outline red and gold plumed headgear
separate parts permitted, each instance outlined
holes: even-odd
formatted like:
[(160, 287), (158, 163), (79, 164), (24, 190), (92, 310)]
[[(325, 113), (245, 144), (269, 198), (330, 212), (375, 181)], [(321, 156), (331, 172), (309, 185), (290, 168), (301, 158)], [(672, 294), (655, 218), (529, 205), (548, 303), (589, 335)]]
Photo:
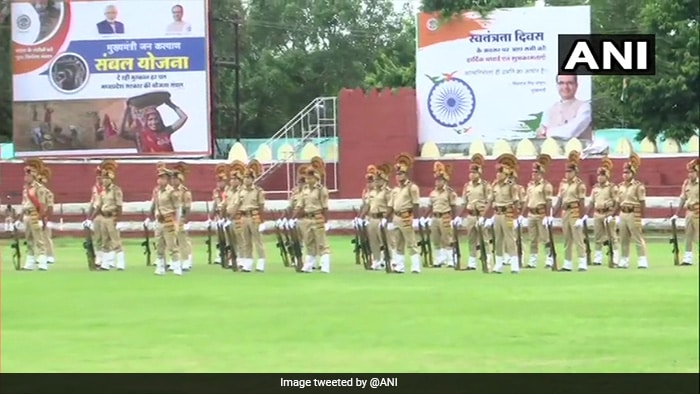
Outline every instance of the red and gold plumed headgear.
[(372, 181), (376, 178), (377, 174), (377, 169), (375, 165), (368, 165), (366, 172), (365, 178), (368, 182)]
[(118, 166), (117, 162), (116, 161), (111, 159), (107, 159), (102, 162), (101, 167), (102, 171), (101, 176), (104, 177), (114, 180), (116, 177), (116, 170)]
[(25, 160), (25, 173), (30, 174), (36, 179), (39, 175), (44, 165), (41, 159), (35, 158), (31, 158), (33, 159), (29, 159)]
[(183, 162), (179, 162), (174, 165), (172, 170), (174, 175), (183, 182), (185, 181), (185, 178), (189, 171), (187, 164)]
[(323, 180), (325, 173), (325, 163), (321, 157), (316, 156), (312, 158), (310, 164), (307, 168), (307, 175), (309, 176), (316, 177), (319, 181)]
[(485, 163), (485, 159), (483, 155), (479, 153), (476, 153), (471, 157), (470, 172), (474, 172), (480, 174), (482, 173), (484, 164)]
[(305, 181), (305, 177), (307, 176), (308, 166), (309, 165), (303, 164), (298, 167), (297, 172), (297, 179), (298, 183), (304, 183)]
[(612, 175), (613, 163), (611, 159), (607, 157), (605, 157), (601, 160), (601, 164), (597, 171), (597, 175), (604, 176), (608, 178)]
[(686, 167), (689, 173), (690, 172), (700, 172), (700, 158), (696, 158), (687, 163)]
[(566, 167), (566, 171), (572, 171), (577, 172), (579, 171), (580, 153), (574, 150), (569, 153), (569, 154), (567, 158)]
[(438, 179), (442, 179), (448, 182), (451, 178), (452, 172), (452, 165), (443, 163), (438, 161), (433, 164), (433, 170), (434, 178)]
[(224, 181), (228, 180), (229, 174), (228, 175), (229, 167), (227, 164), (223, 163), (221, 164), (216, 165), (215, 169), (215, 173), (217, 181)]
[(229, 178), (234, 178), (242, 180), (247, 170), (247, 166), (242, 161), (236, 160), (229, 164), (227, 169)]
[(381, 179), (388, 182), (392, 171), (392, 165), (388, 163), (384, 163), (377, 166), (376, 170), (376, 174), (377, 178)]
[(407, 173), (412, 166), (414, 161), (412, 157), (407, 153), (401, 153), (396, 157), (395, 162), (395, 171), (398, 173)]
[(623, 172), (629, 172), (633, 174), (634, 175), (636, 175), (640, 167), (641, 163), (641, 158), (636, 153), (632, 152), (630, 155), (629, 161), (625, 163), (623, 168)]
[(501, 172), (509, 176), (513, 176), (517, 172), (518, 164), (518, 160), (513, 154), (509, 153), (501, 154), (497, 159), (498, 166), (497, 171)]
[(248, 164), (248, 165), (245, 171), (245, 176), (254, 179), (256, 179), (262, 174), (263, 170), (262, 164), (257, 160), (256, 159), (252, 159)]
[(538, 155), (536, 160), (533, 164), (532, 172), (534, 172), (542, 174), (546, 173), (546, 171), (548, 167), (552, 160), (551, 156), (547, 154), (541, 154), (539, 155)]

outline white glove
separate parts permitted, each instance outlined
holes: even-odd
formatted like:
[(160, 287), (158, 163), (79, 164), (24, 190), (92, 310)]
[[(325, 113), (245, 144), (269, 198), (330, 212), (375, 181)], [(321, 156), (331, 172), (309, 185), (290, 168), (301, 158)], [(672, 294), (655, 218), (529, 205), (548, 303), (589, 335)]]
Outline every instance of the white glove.
[(388, 223), (387, 219), (386, 218), (382, 218), (380, 222), (380, 226), (382, 227), (386, 227)]
[(207, 227), (215, 225), (214, 224), (214, 223), (209, 217), (205, 222), (205, 226)]
[(462, 218), (458, 216), (459, 217), (456, 217), (452, 220), (452, 224), (456, 227), (460, 227), (462, 223)]
[(614, 217), (612, 216), (608, 216), (605, 218), (605, 222), (609, 224), (610, 223), (614, 220)]
[(150, 218), (146, 218), (143, 222), (144, 225), (148, 227), (150, 226), (151, 222)]
[(582, 227), (582, 223), (583, 225), (582, 219), (577, 219), (575, 222), (575, 227)]
[(91, 220), (88, 227), (90, 230), (94, 230), (94, 224)]
[(483, 226), (486, 227), (490, 227), (492, 226), (494, 222), (493, 218), (488, 218), (484, 220), (484, 222)]
[(360, 219), (356, 217), (352, 220), (352, 224), (354, 229), (359, 229), (360, 227)]
[(292, 229), (296, 227), (297, 223), (297, 219), (291, 219), (287, 221), (287, 227), (288, 229)]
[(185, 231), (189, 231), (191, 226), (190, 225), (189, 221), (188, 223), (183, 224), (183, 230)]
[(92, 221), (88, 219), (87, 219), (82, 222), (82, 226), (86, 228), (90, 228), (91, 224), (92, 226)]
[(615, 219), (616, 224), (619, 224), (620, 222), (620, 217), (618, 216), (616, 216)]
[(586, 222), (586, 224), (589, 218), (587, 215), (585, 215), (581, 218), (582, 222)]
[(526, 222), (526, 218), (524, 216), (520, 215), (517, 219), (519, 226), (523, 226)]
[(387, 225), (387, 230), (392, 231), (395, 229), (395, 226), (393, 222), (389, 222)]
[(674, 214), (671, 218), (670, 216), (670, 220), (677, 220), (678, 218), (678, 216)]
[(122, 231), (126, 228), (126, 224), (121, 222), (118, 222), (115, 227), (117, 231)]
[(369, 224), (369, 221), (365, 219), (366, 220), (361, 220), (363, 225), (366, 226), (370, 225)]
[(418, 229), (420, 224), (420, 219), (414, 218), (412, 222), (412, 225), (414, 229)]
[(513, 226), (515, 229), (519, 228), (521, 224), (519, 218), (513, 221)]
[(328, 232), (330, 229), (330, 225), (329, 223), (325, 223), (324, 227), (326, 232)]
[(485, 225), (486, 219), (482, 216), (480, 216), (478, 220), (478, 225), (483, 226)]
[(231, 226), (232, 222), (230, 220), (226, 219), (225, 221), (224, 219), (223, 227), (225, 228), (229, 228)]
[(262, 223), (260, 224), (258, 229), (260, 233), (263, 233), (264, 232), (266, 227), (265, 223)]
[(431, 218), (425, 217), (419, 219), (421, 224), (425, 227), (426, 226), (430, 226), (431, 222)]
[(275, 227), (277, 228), (281, 228), (283, 225), (283, 220), (281, 219), (277, 219), (275, 222)]

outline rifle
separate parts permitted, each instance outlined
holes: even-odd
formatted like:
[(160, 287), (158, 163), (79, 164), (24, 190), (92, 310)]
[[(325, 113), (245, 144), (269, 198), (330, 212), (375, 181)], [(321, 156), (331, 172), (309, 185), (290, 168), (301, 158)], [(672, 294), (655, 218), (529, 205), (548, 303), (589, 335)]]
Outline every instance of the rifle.
[(454, 265), (454, 269), (458, 271), (461, 270), (461, 252), (459, 239), (458, 234), (458, 227), (456, 224), (452, 224), (453, 234), (453, 242), (451, 246), (453, 251), (452, 256)]
[[(518, 223), (516, 229), (516, 250), (517, 254), (518, 264), (520, 268), (523, 268), (523, 258), (522, 235), (522, 223)], [(519, 218), (515, 218), (516, 222)]]
[[(548, 254), (551, 259), (552, 263), (552, 271), (557, 271), (559, 270), (558, 266), (556, 249), (554, 239), (552, 227), (554, 225), (548, 221), (547, 223), (548, 239), (547, 246), (549, 250), (549, 254)], [(551, 213), (550, 216), (551, 218)]]
[(212, 225), (208, 201), (206, 203), (206, 209), (208, 220), (206, 240), (205, 242), (207, 249), (207, 262), (210, 266), (212, 263)]
[(671, 219), (671, 223), (672, 235), (669, 242), (672, 246), (673, 261), (675, 266), (679, 266), (680, 264), (679, 250), (678, 241), (677, 229), (676, 218)]
[(21, 270), (21, 257), (22, 259), (21, 253), (20, 238), (19, 231), (16, 224), (14, 219), (12, 224), (13, 232), (13, 241), (11, 245), (11, 249), (13, 250), (12, 260), (14, 268), (18, 271)]
[(606, 246), (606, 253), (608, 256), (608, 268), (614, 268), (614, 254), (613, 235), (609, 224), (604, 217), (603, 222), (604, 230), (607, 236), (603, 244)]
[(216, 224), (217, 232), (217, 241), (216, 248), (217, 248), (221, 266), (223, 269), (227, 268), (227, 262), (226, 258), (227, 254), (227, 248), (225, 232), (223, 228), (223, 224), (218, 220)]
[(235, 217), (230, 223), (228, 229), (224, 230), (226, 246), (226, 252), (227, 264), (230, 260), (231, 268), (236, 273), (238, 269), (236, 250), (235, 229), (237, 219), (236, 221)]
[(141, 244), (141, 245), (144, 249), (143, 253), (146, 257), (146, 265), (150, 267), (152, 263), (151, 258), (151, 252), (150, 233), (148, 227), (146, 223), (143, 223), (142, 228), (143, 226), (144, 236), (144, 240)]
[(358, 224), (360, 228), (361, 253), (363, 262), (365, 270), (371, 270), (372, 255), (369, 240), (368, 223), (363, 220)]
[[(354, 236), (350, 243), (354, 245), (353, 251), (355, 258), (355, 264), (360, 266), (361, 262), (361, 258), (362, 248), (360, 234), (360, 224), (357, 220), (353, 222)], [(357, 212), (355, 208), (353, 208), (353, 212), (356, 218), (357, 216)]]
[(296, 264), (295, 266), (296, 272), (301, 273), (303, 266), (302, 262), (303, 260), (301, 244), (299, 239), (299, 235), (296, 227), (292, 227), (294, 228), (289, 228), (289, 230), (291, 241), (291, 246), (293, 253), (293, 255), (296, 259)]
[(420, 238), (419, 245), (421, 249), (421, 254), (423, 261), (423, 267), (429, 267), (433, 265), (432, 254), (432, 247), (430, 237), (430, 229), (428, 225), (422, 220), (418, 218), (418, 226), (419, 234)]
[[(96, 258), (96, 253), (94, 248), (94, 244), (92, 238), (92, 231), (88, 226), (84, 226), (85, 238), (83, 242), (83, 247), (85, 250), (87, 259), (88, 267), (90, 271), (94, 271), (98, 269), (97, 265), (95, 264)], [(83, 208), (82, 212), (85, 214), (85, 210)]]
[(392, 273), (391, 261), (392, 255), (391, 257), (391, 252), (389, 246), (388, 238), (386, 232), (386, 226), (382, 226), (380, 222), (380, 228), (379, 226), (381, 245), (382, 255), (385, 265), (385, 273)]
[(490, 227), (489, 225), (489, 231), (491, 239), (490, 238), (491, 248), (491, 253), (492, 257), (494, 260), (492, 261), (495, 261), (496, 253), (495, 234), (494, 222), (493, 224), (492, 222)]
[(475, 207), (475, 217), (477, 218), (477, 222), (475, 224), (475, 228), (477, 232), (478, 242), (477, 246), (479, 250), (479, 258), (481, 262), (482, 270), (483, 273), (489, 273), (487, 254), (485, 240), (483, 234), (483, 228), (479, 223), (478, 218), (481, 217), (477, 209)]
[(281, 229), (284, 240), (284, 244), (287, 250), (287, 254), (289, 257), (290, 265), (294, 267), (301, 264), (300, 258), (298, 261), (294, 250), (294, 246), (292, 242), (289, 234), (290, 230), (287, 228), (287, 224), (288, 219), (283, 216), (283, 222), (281, 226)]
[(582, 227), (584, 242), (585, 251), (587, 267), (591, 265), (591, 251), (590, 242), (586, 220), (582, 220)]
[(288, 252), (287, 245), (284, 240), (282, 233), (281, 227), (282, 225), (281, 221), (281, 217), (280, 219), (275, 225), (275, 232), (277, 241), (276, 245), (280, 252), (280, 253), (284, 267), (289, 267), (290, 265), (289, 253)]

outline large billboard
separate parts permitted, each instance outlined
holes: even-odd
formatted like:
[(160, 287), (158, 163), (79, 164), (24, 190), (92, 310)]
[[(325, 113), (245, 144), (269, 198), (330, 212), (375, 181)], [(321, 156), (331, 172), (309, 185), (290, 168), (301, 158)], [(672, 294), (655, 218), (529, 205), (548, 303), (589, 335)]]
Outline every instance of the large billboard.
[(557, 76), (558, 64), (558, 34), (588, 34), (590, 30), (590, 10), (588, 6), (568, 7), (531, 7), (496, 10), (484, 17), (472, 12), (450, 18), (424, 13), (418, 14), (417, 63), (416, 83), (418, 106), (419, 143), (432, 142), (440, 144), (465, 144), (478, 140), (488, 143), (498, 140), (515, 140), (550, 137), (564, 141), (575, 137), (585, 141), (591, 139), (591, 76)]
[(210, 152), (209, 70), (207, 0), (130, 0), (104, 1), (32, 0), (12, 2), (13, 99), (13, 140), (17, 156), (204, 156)]

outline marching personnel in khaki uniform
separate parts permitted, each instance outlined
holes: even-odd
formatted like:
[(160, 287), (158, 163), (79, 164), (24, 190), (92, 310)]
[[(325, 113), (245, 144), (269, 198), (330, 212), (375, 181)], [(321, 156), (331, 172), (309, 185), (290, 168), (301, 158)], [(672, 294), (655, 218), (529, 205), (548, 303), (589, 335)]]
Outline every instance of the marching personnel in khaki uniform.
[(190, 237), (188, 236), (189, 226), (187, 218), (191, 211), (192, 201), (192, 194), (188, 187), (184, 184), (188, 169), (187, 164), (183, 162), (179, 162), (173, 166), (171, 180), (173, 188), (179, 193), (179, 200), (181, 203), (181, 209), (177, 240), (180, 252), (180, 256), (182, 260), (182, 271), (190, 271), (192, 267), (192, 246)]
[(47, 201), (45, 189), (38, 180), (44, 165), (42, 161), (38, 159), (30, 159), (25, 162), (25, 182), (22, 194), (22, 207), (23, 221), (27, 246), (27, 257), (22, 270), (34, 270), (38, 263), (38, 270), (43, 271), (48, 270), (44, 230), (45, 226), (45, 212)]
[(173, 175), (171, 171), (164, 167), (157, 168), (158, 182), (158, 188), (155, 194), (151, 210), (159, 226), (159, 230), (156, 235), (157, 239), (156, 242), (157, 246), (156, 251), (157, 257), (155, 275), (164, 275), (166, 272), (166, 255), (170, 256), (171, 264), (174, 275), (182, 275), (182, 269), (179, 248), (177, 242), (181, 208), (179, 198), (179, 194), (170, 184), (170, 179)]
[[(470, 172), (470, 181), (464, 185), (462, 193), (462, 211), (459, 216), (455, 218), (454, 224), (460, 226), (462, 222), (461, 214), (466, 212), (467, 216), (464, 225), (466, 229), (470, 255), (467, 266), (467, 270), (476, 270), (479, 243), (476, 226), (483, 226), (487, 211), (490, 207), (490, 198), (492, 193), (492, 189), (490, 184), (482, 178), (483, 168), (485, 160), (481, 154), (476, 154), (471, 157)], [(484, 231), (483, 233), (485, 244), (489, 242), (488, 232)], [(487, 259), (490, 265), (491, 254), (487, 252)]]
[(452, 257), (452, 253), (454, 238), (452, 223), (456, 213), (457, 195), (454, 190), (448, 184), (452, 174), (452, 166), (448, 164), (444, 164), (440, 162), (435, 162), (433, 169), (435, 181), (435, 187), (429, 195), (430, 205), (430, 212), (431, 218), (426, 218), (426, 223), (430, 223), (431, 237), (438, 255), (433, 266), (440, 267), (445, 264), (449, 267), (454, 267), (455, 263)]
[[(527, 195), (526, 188), (519, 183), (518, 176), (518, 169), (516, 163), (516, 168), (514, 168), (510, 178), (516, 189), (518, 197), (518, 201), (514, 203), (513, 223), (514, 239), (518, 236), (515, 234), (516, 228), (521, 227), (521, 229), (526, 226), (527, 222), (523, 216), (521, 215)], [(517, 256), (517, 245), (516, 248), (516, 258), (511, 261), (520, 262), (524, 261), (524, 255)], [(509, 266), (511, 259), (505, 259), (504, 264)], [(524, 253), (524, 248), (520, 248), (523, 255)], [(518, 214), (518, 218), (514, 216)], [(527, 268), (533, 268), (532, 266)]]
[[(613, 214), (617, 208), (617, 197), (618, 193), (617, 186), (610, 181), (612, 173), (613, 163), (608, 157), (602, 159), (601, 167), (597, 170), (597, 184), (592, 187), (588, 211), (593, 210), (593, 227), (595, 247), (595, 251), (593, 261), (593, 265), (601, 265), (603, 261), (603, 253), (602, 249), (604, 244), (609, 241), (613, 246), (613, 260), (616, 265), (619, 257), (617, 249), (615, 246), (617, 243), (615, 225)], [(589, 215), (585, 215), (582, 220), (588, 220)]]
[(106, 160), (102, 165), (102, 178), (103, 188), (98, 201), (98, 212), (102, 215), (101, 230), (103, 238), (103, 258), (100, 267), (103, 270), (109, 270), (112, 266), (116, 266), (117, 270), (125, 270), (125, 265), (124, 254), (122, 248), (120, 236), (116, 226), (116, 220), (122, 214), (123, 200), (123, 193), (120, 187), (115, 184), (117, 164), (114, 160)]
[[(376, 166), (372, 165), (368, 165), (365, 177), (366, 184), (362, 192), (361, 197), (362, 205), (359, 212), (365, 212), (371, 198), (370, 196), (375, 189), (374, 181), (376, 173)], [(360, 217), (356, 218), (357, 220), (361, 219), (363, 215), (360, 215)]]
[(648, 268), (648, 263), (646, 255), (646, 244), (642, 234), (642, 226), (641, 221), (643, 217), (645, 205), (646, 193), (645, 185), (635, 178), (640, 166), (641, 161), (639, 157), (636, 153), (632, 153), (628, 162), (624, 164), (623, 173), (623, 182), (618, 185), (619, 197), (619, 231), (621, 251), (620, 256), (621, 256), (618, 268), (629, 268), (629, 255), (631, 242), (635, 242), (638, 258), (638, 269), (644, 269)]
[(237, 210), (244, 174), (246, 171), (246, 166), (243, 162), (236, 160), (230, 164), (228, 168), (229, 174), (229, 183), (226, 192), (225, 215), (225, 222), (224, 227), (230, 238), (235, 244), (235, 254), (238, 260), (234, 262), (240, 268), (244, 267), (239, 260), (242, 258), (243, 232), (242, 219), (241, 215)]
[(685, 180), (681, 191), (679, 208), (671, 219), (677, 219), (681, 209), (686, 209), (685, 224), (685, 252), (681, 264), (687, 266), (692, 265), (693, 259), (693, 244), (698, 242), (699, 232), (700, 210), (700, 182), (698, 176), (700, 169), (700, 159), (696, 158), (687, 164), (688, 178)]
[(265, 266), (265, 252), (261, 234), (264, 230), (264, 223), (262, 215), (265, 207), (265, 203), (264, 190), (253, 183), (262, 173), (263, 169), (261, 164), (256, 160), (252, 160), (248, 165), (244, 172), (243, 183), (238, 192), (235, 210), (235, 214), (240, 217), (241, 229), (240, 239), (241, 243), (240, 246), (241, 256), (239, 260), (240, 269), (244, 272), (248, 272), (252, 271), (254, 262), (254, 254), (257, 254), (258, 259), (255, 268), (257, 272), (264, 272)]
[(398, 184), (392, 191), (390, 203), (393, 233), (393, 243), (396, 248), (396, 252), (393, 256), (392, 271), (398, 273), (405, 273), (405, 257), (407, 253), (411, 256), (411, 273), (421, 273), (420, 253), (416, 239), (415, 230), (419, 227), (418, 211), (420, 199), (419, 187), (408, 179), (407, 174), (413, 164), (413, 158), (406, 153), (401, 153), (396, 159), (394, 167)]
[(325, 164), (321, 158), (315, 156), (311, 161), (306, 174), (307, 187), (302, 190), (295, 209), (295, 218), (301, 217), (300, 230), (303, 236), (306, 252), (305, 260), (301, 272), (312, 272), (316, 262), (316, 256), (320, 256), (321, 272), (330, 273), (330, 250), (327, 242), (325, 216), (328, 211), (329, 192), (322, 182), (325, 171)]
[[(525, 198), (519, 219), (519, 223), (526, 223), (528, 233), (530, 240), (530, 254), (526, 268), (536, 268), (539, 257), (539, 244), (548, 242), (548, 234), (543, 222), (551, 207), (551, 200), (553, 193), (553, 186), (545, 177), (546, 171), (551, 161), (551, 157), (546, 154), (540, 154), (533, 165), (532, 172), (532, 179), (528, 184), (525, 193)], [(550, 256), (546, 258), (546, 267), (551, 267), (553, 263)]]
[[(565, 251), (564, 262), (561, 271), (572, 271), (573, 249), (575, 246), (578, 258), (578, 271), (586, 271), (587, 267), (582, 230), (581, 228), (582, 224), (581, 214), (584, 209), (584, 204), (586, 193), (586, 187), (583, 181), (578, 177), (580, 155), (577, 151), (573, 151), (569, 154), (566, 169), (566, 174), (564, 179), (560, 182), (557, 197), (558, 198), (554, 213), (562, 209), (562, 230), (564, 238), (564, 247)], [(551, 222), (554, 219), (550, 217), (547, 219)]]
[[(306, 178), (308, 170), (308, 165), (299, 165), (297, 169), (297, 184), (291, 191), (289, 201), (289, 205), (285, 216), (290, 219), (293, 217), (296, 207), (302, 195), (303, 190), (307, 187)], [(302, 234), (300, 226), (290, 226), (291, 223), (285, 218), (282, 223), (286, 227), (288, 231), (295, 231), (300, 242), (303, 243), (304, 236)], [(299, 246), (303, 248), (303, 244)]]
[[(392, 169), (390, 164), (383, 164), (376, 167), (372, 166), (372, 173), (368, 173), (367, 176), (371, 175), (374, 181), (374, 187), (369, 193), (368, 201), (365, 205), (365, 209), (362, 216), (368, 216), (368, 224), (367, 229), (370, 248), (372, 255), (372, 263), (371, 268), (374, 270), (385, 270), (385, 264), (381, 250), (382, 240), (381, 242), (380, 226), (386, 226), (388, 221), (390, 210), (391, 194), (392, 190), (388, 185), (389, 177)], [(392, 257), (394, 254), (394, 246), (391, 237), (387, 237), (387, 241)]]
[(88, 215), (87, 219), (82, 223), (83, 227), (89, 227), (92, 231), (92, 239), (95, 252), (95, 265), (99, 267), (102, 261), (103, 251), (102, 220), (102, 216), (98, 209), (99, 197), (103, 190), (102, 179), (102, 165), (96, 166), (95, 183), (91, 189), (91, 199), (89, 204)]
[(500, 274), (505, 263), (510, 265), (511, 273), (518, 273), (520, 269), (517, 259), (517, 253), (513, 228), (514, 216), (519, 205), (519, 189), (513, 178), (513, 174), (517, 171), (517, 158), (511, 154), (503, 154), (497, 158), (498, 166), (496, 180), (493, 182), (491, 200), (495, 215), (485, 223), (485, 227), (494, 226), (496, 261), (492, 272)]
[[(215, 167), (216, 181), (216, 186), (212, 192), (212, 205), (213, 221), (212, 226), (217, 227), (223, 227), (225, 219), (226, 207), (227, 200), (226, 199), (227, 195), (229, 172), (227, 164), (220, 164)], [(220, 254), (216, 253), (214, 264), (222, 264)]]
[(46, 201), (45, 216), (47, 220), (45, 227), (44, 226), (45, 243), (47, 258), (47, 263), (52, 265), (55, 261), (54, 250), (54, 245), (52, 237), (52, 231), (54, 224), (50, 221), (54, 211), (54, 193), (49, 189), (48, 184), (52, 174), (50, 168), (44, 165), (39, 175), (39, 181), (44, 187), (46, 194)]

